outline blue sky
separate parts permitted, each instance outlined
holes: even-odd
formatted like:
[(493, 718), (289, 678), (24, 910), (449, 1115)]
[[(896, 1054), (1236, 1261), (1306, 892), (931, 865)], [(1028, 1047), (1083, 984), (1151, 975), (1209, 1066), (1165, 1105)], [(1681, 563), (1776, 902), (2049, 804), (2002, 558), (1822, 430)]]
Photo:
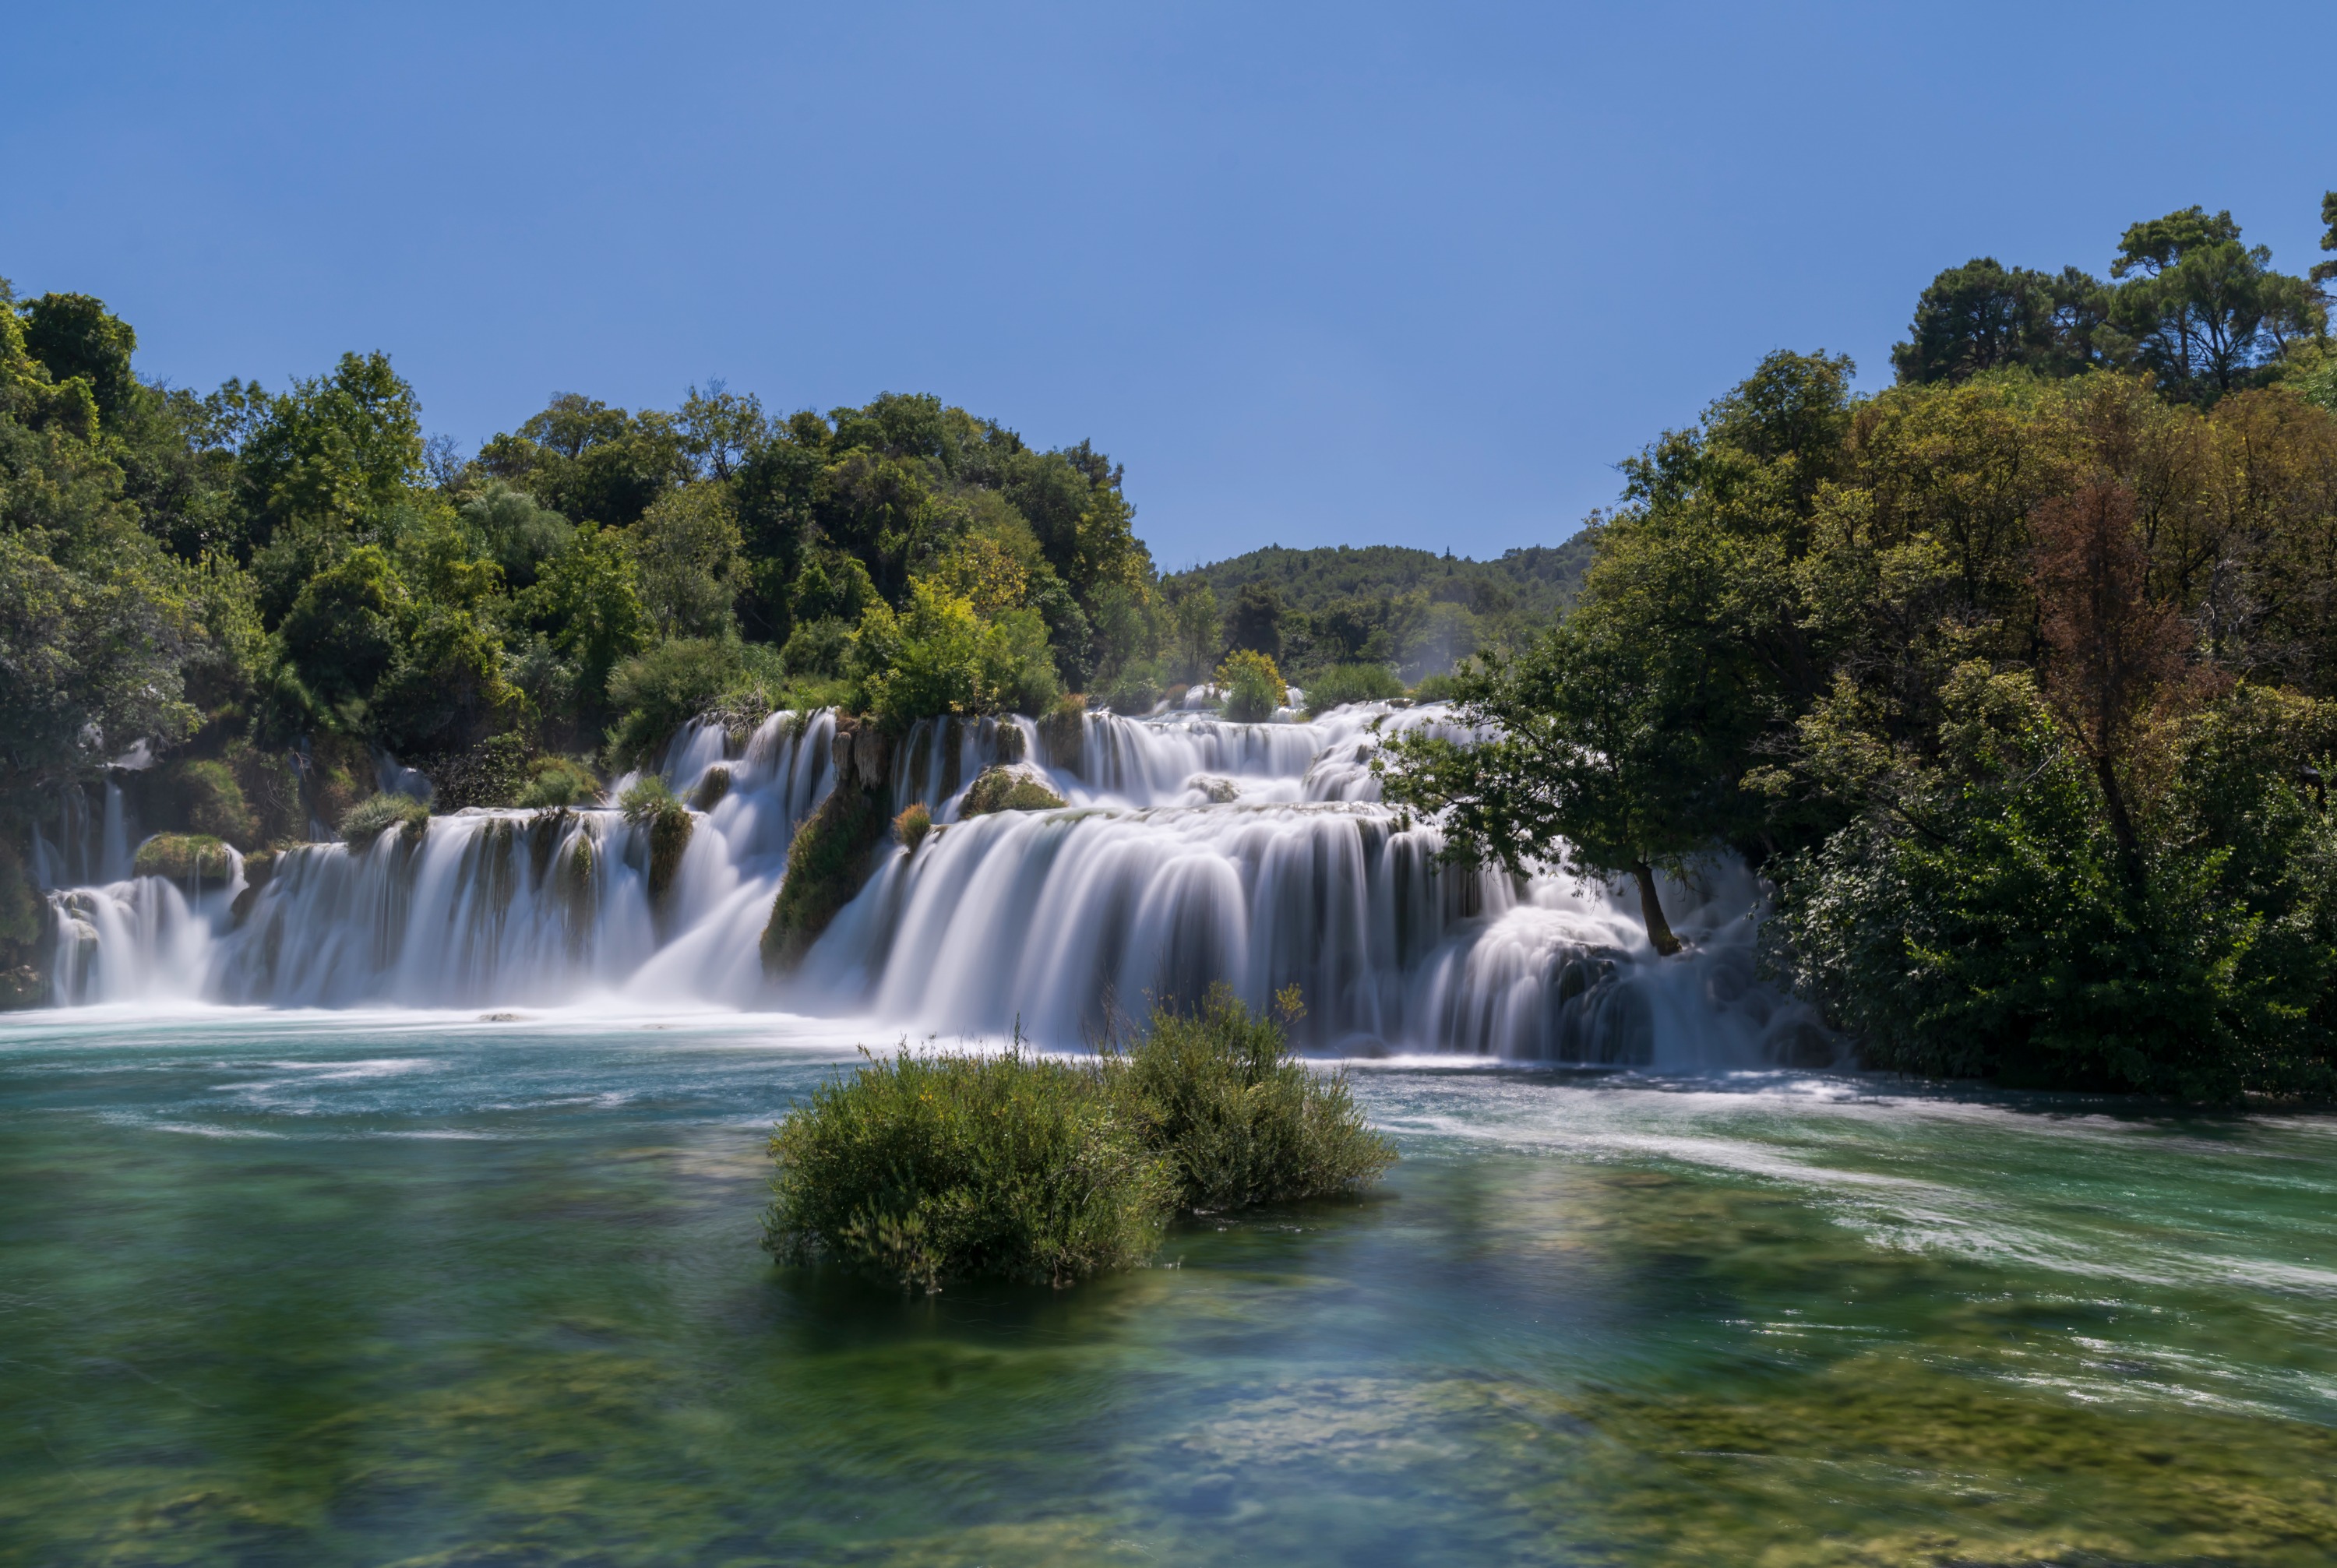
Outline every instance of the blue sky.
[(563, 390), (664, 407), (712, 377), (782, 411), (923, 389), (1006, 422), (1042, 446), (1090, 437), (1125, 465), (1142, 533), (1170, 568), (1268, 544), (1402, 543), (1481, 555), (1563, 537), (1616, 491), (1615, 461), (1693, 414), (1776, 346), (1849, 351), (1875, 387), (1923, 282), (1968, 256), (2103, 270), (2124, 224), (2195, 202), (2228, 209), (2292, 270), (2315, 260), (2320, 193), (2337, 183), (2329, 86), (2337, 9), (2327, 5), (1296, 6), (696, 6), (28, 7), (11, 15), (0, 116), (0, 269), (20, 289), (95, 292), (140, 330), (142, 369), (185, 386), (317, 373), (346, 348), (386, 348), (421, 392), (427, 425), (470, 449)]

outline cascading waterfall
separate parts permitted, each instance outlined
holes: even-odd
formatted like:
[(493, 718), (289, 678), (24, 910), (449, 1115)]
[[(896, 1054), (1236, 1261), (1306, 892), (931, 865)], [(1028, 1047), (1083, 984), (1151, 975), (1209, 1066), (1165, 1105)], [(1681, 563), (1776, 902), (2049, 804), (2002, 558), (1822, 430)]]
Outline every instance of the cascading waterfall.
[[(537, 812), (474, 809), (432, 818), (418, 837), (391, 830), (363, 848), (317, 843), (283, 852), (265, 887), (247, 890), (240, 859), (229, 886), (188, 893), (151, 877), (61, 890), (56, 991), (65, 1003), (171, 999), (284, 1005), (733, 1007), (872, 1015), (891, 1029), (950, 1037), (1022, 1033), (1048, 1044), (1074, 1044), (1155, 1004), (1187, 1004), (1220, 982), (1255, 1006), (1296, 984), (1307, 1008), (1296, 1031), (1315, 1049), (1464, 1051), (1510, 1058), (1692, 1067), (1759, 1063), (1809, 1052), (1815, 1034), (1804, 1013), (1754, 980), (1755, 880), (1728, 865), (1666, 893), (1690, 954), (1658, 962), (1628, 906), (1605, 889), (1438, 865), (1436, 830), (1380, 803), (1369, 764), (1379, 730), (1450, 724), (1443, 709), (1343, 708), (1311, 722), (1230, 723), (1190, 709), (1140, 719), (924, 720), (892, 749), (892, 804), (927, 803), (937, 827), (913, 852), (886, 842), (870, 879), (788, 975), (766, 975), (758, 945), (796, 830), (833, 786), (836, 725), (829, 712), (775, 714), (741, 744), (713, 722), (691, 724), (670, 743), (660, 771), (682, 797), (705, 801), (669, 886), (651, 891), (649, 835), (610, 808)], [(960, 819), (964, 789), (984, 768), (1002, 761), (1037, 769), (1069, 806)]]

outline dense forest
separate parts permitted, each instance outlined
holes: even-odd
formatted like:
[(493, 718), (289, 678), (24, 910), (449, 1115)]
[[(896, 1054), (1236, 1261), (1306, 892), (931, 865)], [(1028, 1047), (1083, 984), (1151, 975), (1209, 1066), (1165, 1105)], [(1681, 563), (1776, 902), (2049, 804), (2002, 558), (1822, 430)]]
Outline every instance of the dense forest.
[[(1654, 872), (1692, 875), (1722, 848), (1743, 854), (1778, 890), (1765, 936), (1775, 973), (1818, 1003), (1880, 1064), (1926, 1073), (2210, 1096), (2337, 1089), (2337, 839), (2326, 793), (2337, 730), (2337, 386), (2322, 284), (2337, 261), (2288, 276), (2225, 214), (2192, 209), (2127, 229), (2105, 280), (1970, 261), (1923, 290), (1890, 389), (1855, 397), (1843, 356), (1775, 352), (1692, 427), (1670, 432), (1626, 465), (1627, 499), (1601, 531), (1574, 612), (1530, 648), (1466, 668), (1455, 695), (1499, 736), (1477, 746), (1416, 737), (1384, 762), (1392, 796), (1445, 813), (1452, 853), (1637, 882), (1653, 944), (1676, 951)], [(2324, 202), (2325, 250), (2337, 250), (2337, 192)]]

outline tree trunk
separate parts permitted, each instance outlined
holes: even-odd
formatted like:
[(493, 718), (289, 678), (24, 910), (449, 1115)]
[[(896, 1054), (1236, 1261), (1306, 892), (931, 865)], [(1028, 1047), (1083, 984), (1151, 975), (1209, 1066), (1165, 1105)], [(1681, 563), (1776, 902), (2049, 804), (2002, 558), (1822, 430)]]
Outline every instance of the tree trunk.
[(2138, 897), (2144, 890), (2145, 875), (2139, 846), (2110, 758), (2105, 755), (2096, 757), (2098, 781), (2104, 794), (2114, 838), (2117, 846), (2122, 867), (2132, 892)]
[(1651, 945), (1660, 956), (1669, 956), (1679, 954), (1683, 945), (1672, 931), (1660, 903), (1653, 869), (1644, 862), (1634, 862), (1630, 868), (1639, 892), (1644, 921)]

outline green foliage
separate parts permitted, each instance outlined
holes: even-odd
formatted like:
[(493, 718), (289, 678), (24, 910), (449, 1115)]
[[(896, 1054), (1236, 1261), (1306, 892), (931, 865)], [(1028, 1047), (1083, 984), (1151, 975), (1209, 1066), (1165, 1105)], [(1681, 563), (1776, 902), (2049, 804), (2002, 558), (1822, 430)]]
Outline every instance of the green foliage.
[[(1397, 1158), (1392, 1143), (1368, 1129), (1343, 1073), (1317, 1073), (1289, 1052), (1283, 1028), (1270, 1017), (1255, 1016), (1220, 983), (1195, 1013), (1155, 1010), (1148, 1032), (1110, 1060), (1109, 1090), (1146, 1146), (1162, 1152), (1177, 1173), (1178, 1208), (1207, 1211), (1350, 1193), (1374, 1183)], [(1286, 1016), (1300, 1012), (1295, 988), (1280, 1003)]]
[(610, 703), (621, 716), (610, 734), (611, 757), (615, 767), (654, 765), (676, 731), (708, 709), (746, 674), (745, 659), (738, 642), (722, 639), (692, 639), (660, 643), (618, 667), (610, 680)]
[(986, 768), (968, 787), (960, 803), (961, 818), (972, 818), (1003, 811), (1061, 809), (1068, 803), (1033, 769), (1024, 765), (1007, 764)]
[(894, 819), (893, 831), (895, 840), (905, 850), (913, 854), (930, 833), (933, 826), (930, 810), (923, 801), (913, 803)]
[(993, 1057), (903, 1054), (889, 1061), (870, 1060), (851, 1079), (824, 1086), (777, 1127), (770, 1146), (777, 1167), (765, 1242), (781, 1261), (804, 1262), (825, 1257), (910, 1289), (935, 1290), (944, 1282), (988, 1277), (1060, 1287), (1141, 1263), (1159, 1243), (1175, 1186), (1162, 1161), (1144, 1147), (1096, 1087), (1097, 1070), (1016, 1052)]
[(1557, 545), (1513, 549), (1486, 562), (1394, 546), (1336, 547), (1299, 550), (1271, 546), (1166, 579), (1177, 677), (1204, 681), (1227, 649), (1238, 645), (1264, 652), (1306, 688), (1329, 665), (1359, 661), (1392, 664), (1413, 679), (1450, 671), (1457, 662), (1483, 649), (1521, 645), (1574, 602), (1591, 554), (1595, 527)]
[(194, 834), (230, 842), (241, 848), (257, 848), (261, 838), (260, 827), (234, 771), (223, 760), (210, 760), (180, 762), (171, 769), (170, 780), (173, 792), (183, 806), (188, 825)]
[(514, 803), (521, 808), (534, 809), (562, 808), (597, 804), (601, 796), (600, 781), (587, 764), (563, 756), (549, 756), (537, 759)]
[(2337, 828), (2295, 787), (2299, 711), (2271, 694), (2243, 691), (2187, 727), (2138, 891), (2123, 872), (2093, 768), (2071, 746), (2029, 678), (1970, 665), (1949, 681), (1937, 760), (1902, 764), (1879, 789), (1890, 804), (1837, 834), (1791, 876), (1773, 938), (1797, 980), (1863, 1037), (1876, 1064), (1928, 1073), (2148, 1091), (2192, 1098), (2229, 1099), (2247, 1089), (2324, 1092), (2336, 1082), (2328, 1024), (2337, 993)]
[(850, 662), (861, 683), (865, 710), (898, 732), (920, 718), (1012, 711), (1044, 712), (1061, 694), (1042, 620), (1034, 610), (1005, 609), (985, 618), (971, 599), (927, 578), (912, 583), (907, 608), (897, 615), (883, 603), (870, 606), (855, 634)]
[(625, 533), (625, 545), (633, 559), (642, 603), (660, 637), (720, 637), (733, 629), (732, 608), (742, 581), (741, 532), (723, 485), (703, 482), (661, 495)]
[(131, 368), (137, 335), (128, 324), (107, 313), (102, 301), (87, 295), (49, 293), (24, 305), (24, 348), (60, 384), (77, 378), (88, 385), (102, 418), (111, 425), (123, 418), (140, 390)]
[(1214, 679), (1221, 692), (1226, 717), (1238, 722), (1263, 722), (1286, 701), (1287, 686), (1271, 658), (1262, 652), (1242, 647), (1227, 655), (1216, 671)]
[(1383, 663), (1334, 665), (1313, 678), (1303, 690), (1310, 712), (1320, 713), (1345, 704), (1392, 700), (1404, 695), (1403, 684), (1392, 669)]
[(777, 1167), (765, 1242), (783, 1262), (828, 1258), (911, 1289), (937, 1290), (944, 1282), (989, 1277), (1058, 1286), (1143, 1263), (1177, 1210), (1206, 1211), (1352, 1193), (1375, 1181), (1396, 1157), (1392, 1145), (1367, 1129), (1342, 1075), (1317, 1075), (1289, 1053), (1279, 1024), (1255, 1017), (1221, 988), (1194, 1014), (1156, 1012), (1143, 1038), (1078, 1063), (1013, 1052), (993, 1056), (901, 1055), (865, 1064), (851, 1079), (824, 1086), (777, 1128), (770, 1148)]
[(225, 886), (232, 868), (225, 846), (220, 838), (210, 835), (166, 833), (152, 836), (140, 845), (133, 858), (132, 874), (139, 877), (158, 877), (194, 890), (208, 882)]
[(426, 829), (429, 815), (428, 808), (421, 802), (401, 793), (376, 794), (357, 803), (342, 817), (337, 831), (351, 851), (362, 850), (371, 845), (383, 832), (396, 827), (408, 838), (419, 838)]

